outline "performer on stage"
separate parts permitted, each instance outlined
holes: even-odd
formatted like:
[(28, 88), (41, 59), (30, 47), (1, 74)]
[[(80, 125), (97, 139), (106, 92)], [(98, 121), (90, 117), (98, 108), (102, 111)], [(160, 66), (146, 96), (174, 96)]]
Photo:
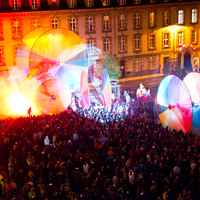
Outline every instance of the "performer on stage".
[(150, 97), (150, 89), (146, 89), (142, 83), (140, 83), (139, 87), (136, 92), (136, 96), (138, 99), (145, 100), (149, 97)]

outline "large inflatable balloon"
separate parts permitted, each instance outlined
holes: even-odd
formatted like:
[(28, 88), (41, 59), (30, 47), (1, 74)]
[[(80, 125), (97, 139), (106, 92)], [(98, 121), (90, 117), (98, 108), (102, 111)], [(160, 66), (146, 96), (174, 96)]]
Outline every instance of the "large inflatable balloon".
[(190, 93), (190, 94), (192, 101), (192, 115), (193, 113), (192, 120), (192, 126), (193, 132), (199, 135), (200, 135), (200, 73), (195, 72), (191, 72), (185, 77), (183, 81), (187, 87)]
[[(75, 96), (78, 97), (81, 108), (88, 108), (90, 105), (90, 97), (93, 96), (96, 98), (97, 102), (106, 107), (111, 107), (111, 95), (112, 91), (108, 71), (103, 63), (102, 51), (95, 47), (90, 47), (76, 34), (66, 29), (59, 29), (51, 30), (43, 28), (39, 28), (25, 36), (23, 40), (26, 48), (29, 52), (29, 66), (28, 79), (36, 78), (40, 84), (38, 91), (37, 97), (39, 109), (42, 113), (57, 113), (66, 108), (69, 103), (69, 97)], [(97, 79), (100, 84), (95, 84)]]
[(67, 108), (70, 105), (71, 101), (71, 94), (67, 86), (68, 85), (64, 85), (58, 80), (54, 79), (50, 79), (45, 81), (38, 87), (37, 96), (37, 106), (40, 113), (45, 114), (55, 114), (61, 112)]
[(161, 122), (164, 127), (168, 127), (172, 129), (174, 129), (178, 131), (181, 130), (185, 133), (186, 133), (190, 132), (192, 125), (192, 102), (187, 88), (183, 83), (177, 76), (171, 75), (166, 77), (162, 80), (158, 89), (157, 98), (157, 102), (159, 109), (159, 117)]

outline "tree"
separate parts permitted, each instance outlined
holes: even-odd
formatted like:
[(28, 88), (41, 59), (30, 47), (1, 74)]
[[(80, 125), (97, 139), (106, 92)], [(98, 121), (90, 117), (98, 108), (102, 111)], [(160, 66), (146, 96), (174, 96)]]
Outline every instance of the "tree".
[(105, 58), (104, 62), (104, 66), (108, 69), (109, 76), (111, 80), (115, 79), (119, 79), (121, 75), (120, 68), (120, 64), (118, 59), (111, 55), (106, 55)]

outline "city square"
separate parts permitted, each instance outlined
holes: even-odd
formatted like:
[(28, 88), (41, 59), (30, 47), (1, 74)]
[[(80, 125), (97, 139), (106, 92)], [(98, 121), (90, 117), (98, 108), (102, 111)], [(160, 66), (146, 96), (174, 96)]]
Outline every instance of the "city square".
[(199, 19), (200, 1), (178, 0), (0, 0), (0, 200), (103, 200), (173, 200), (199, 200), (200, 188), (200, 66)]

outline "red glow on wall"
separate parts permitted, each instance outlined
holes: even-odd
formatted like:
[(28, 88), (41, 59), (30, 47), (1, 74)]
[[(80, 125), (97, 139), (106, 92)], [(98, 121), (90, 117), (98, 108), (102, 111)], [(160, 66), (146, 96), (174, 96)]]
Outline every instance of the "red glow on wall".
[(31, 7), (35, 7), (36, 8), (40, 7), (40, 0), (29, 0), (29, 6)]
[(9, 0), (9, 6), (13, 8), (20, 8), (22, 6), (23, 0)]

